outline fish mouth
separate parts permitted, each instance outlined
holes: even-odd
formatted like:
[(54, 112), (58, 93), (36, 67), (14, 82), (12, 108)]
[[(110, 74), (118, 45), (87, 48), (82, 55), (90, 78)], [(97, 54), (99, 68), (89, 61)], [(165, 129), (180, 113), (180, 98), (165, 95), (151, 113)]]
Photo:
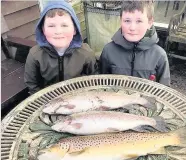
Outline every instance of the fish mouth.
[(61, 112), (60, 110), (63, 109), (64, 115), (67, 114), (67, 115), (72, 112), (70, 111), (73, 110), (76, 106), (72, 104), (68, 104), (70, 103), (66, 101), (62, 101), (64, 102), (57, 104), (53, 104), (49, 103), (51, 104), (46, 104), (42, 111), (45, 113), (50, 114), (57, 114)]

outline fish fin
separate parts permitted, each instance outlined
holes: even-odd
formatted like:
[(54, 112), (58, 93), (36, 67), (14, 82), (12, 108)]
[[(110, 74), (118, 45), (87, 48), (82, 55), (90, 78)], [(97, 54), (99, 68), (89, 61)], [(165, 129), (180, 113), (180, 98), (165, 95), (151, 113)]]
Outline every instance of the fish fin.
[(81, 123), (72, 123), (74, 124), (70, 124), (73, 128), (78, 129), (79, 129), (84, 125)]
[(52, 144), (50, 148), (50, 146), (46, 148), (39, 151), (38, 154), (39, 155), (46, 155), (47, 153), (51, 154), (50, 153), (52, 154), (53, 152), (56, 156), (57, 155), (61, 157), (65, 157), (63, 156), (68, 152), (70, 147), (68, 145), (64, 147), (63, 147), (59, 144), (54, 144), (53, 146)]
[[(137, 160), (137, 159), (139, 156), (135, 158), (127, 158), (127, 160)], [(125, 160), (126, 160), (126, 158), (122, 159)]]
[(142, 95), (144, 96), (140, 97), (140, 99), (141, 99), (143, 103), (139, 105), (145, 106), (143, 107), (147, 108), (151, 109), (153, 113), (157, 110), (156, 101), (157, 100), (153, 97), (147, 96)]
[(164, 147), (160, 147), (159, 149), (153, 152), (149, 153), (150, 154), (166, 154), (166, 151)]
[(154, 126), (153, 127), (157, 130), (161, 132), (168, 132), (169, 131), (165, 122), (163, 118), (159, 116), (155, 117), (153, 117), (156, 122), (156, 125)]
[(62, 107), (69, 109), (73, 109), (77, 106), (70, 104), (66, 105), (65, 105)]
[(145, 132), (146, 130), (144, 126), (138, 126), (136, 127), (131, 129), (131, 130), (139, 132)]
[(173, 131), (170, 133), (174, 136), (176, 136), (178, 140), (176, 141), (174, 145), (177, 146), (186, 147), (186, 126), (184, 127), (183, 127), (175, 131)]
[(119, 129), (109, 127), (109, 128), (106, 129), (106, 132), (120, 132), (120, 130), (117, 130)]
[(128, 155), (124, 155), (120, 158), (124, 160), (126, 159), (129, 160), (134, 160), (138, 158), (140, 156), (136, 154), (126, 154)]
[(84, 151), (85, 153), (86, 148), (83, 149), (83, 150), (72, 152), (67, 153), (71, 156), (76, 156), (83, 153)]
[(106, 106), (101, 106), (97, 108), (99, 109), (98, 110), (104, 111), (112, 109), (110, 107)]
[(146, 131), (154, 132), (158, 132), (156, 131), (158, 130), (153, 127), (149, 125), (146, 125), (142, 126), (142, 127), (146, 133)]
[(124, 106), (118, 108), (121, 108), (126, 109), (129, 113), (129, 110), (135, 108), (133, 105), (129, 104), (128, 105), (124, 105)]
[(186, 160), (186, 148), (184, 147), (180, 148), (179, 146), (175, 151), (175, 147), (173, 152), (171, 147), (171, 151), (169, 147), (169, 149), (167, 148), (166, 147), (168, 157), (171, 159), (174, 159), (179, 160), (177, 159), (182, 160)]

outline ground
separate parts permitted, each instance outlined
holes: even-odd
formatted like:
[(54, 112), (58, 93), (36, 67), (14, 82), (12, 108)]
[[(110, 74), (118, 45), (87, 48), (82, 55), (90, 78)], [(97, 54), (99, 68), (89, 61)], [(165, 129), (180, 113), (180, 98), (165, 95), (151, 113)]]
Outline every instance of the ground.
[(171, 88), (172, 88), (184, 94), (185, 96), (186, 94), (186, 62), (174, 60), (173, 63), (170, 64), (171, 81)]

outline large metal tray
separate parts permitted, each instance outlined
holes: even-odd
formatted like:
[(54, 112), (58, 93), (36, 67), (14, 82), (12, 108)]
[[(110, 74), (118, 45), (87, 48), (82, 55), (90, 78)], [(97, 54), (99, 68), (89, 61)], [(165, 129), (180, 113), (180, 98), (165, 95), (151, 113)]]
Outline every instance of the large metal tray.
[[(142, 108), (142, 112), (131, 110), (131, 113), (137, 114), (141, 114), (147, 116), (156, 116), (160, 115), (165, 119), (171, 130), (179, 128), (186, 125), (186, 96), (168, 87), (155, 82), (139, 78), (127, 76), (115, 75), (91, 75), (93, 76), (88, 76), (76, 78), (55, 84), (42, 90), (31, 96), (25, 100), (17, 106), (2, 120), (1, 139), (1, 160), (17, 160), (36, 159), (36, 155), (38, 150), (45, 147), (47, 145), (56, 141), (60, 138), (64, 137), (68, 135), (58, 133), (51, 131), (50, 126), (54, 117), (45, 116), (40, 113), (45, 104), (46, 104), (51, 100), (59, 96), (71, 96), (76, 95), (80, 92), (88, 92), (92, 90), (111, 92), (121, 92), (124, 94), (131, 94), (137, 92), (141, 94), (141, 95), (153, 97), (156, 99), (157, 110), (154, 114), (149, 111), (144, 111)], [(146, 156), (141, 159), (158, 159), (157, 155), (154, 157), (152, 156), (150, 157)], [(159, 159), (165, 160), (165, 157), (159, 157)], [(186, 152), (185, 150), (180, 150), (180, 152)], [(42, 117), (45, 121), (43, 123)]]

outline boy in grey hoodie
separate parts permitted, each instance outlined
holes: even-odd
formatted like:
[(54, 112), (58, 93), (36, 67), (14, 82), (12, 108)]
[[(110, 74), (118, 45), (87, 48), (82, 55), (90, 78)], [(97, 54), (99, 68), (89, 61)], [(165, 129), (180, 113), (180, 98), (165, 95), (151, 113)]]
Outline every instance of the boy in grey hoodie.
[(26, 84), (29, 89), (29, 93), (32, 94), (47, 86), (48, 86), (57, 82), (84, 75), (94, 74), (95, 70), (95, 62), (96, 64), (95, 56), (93, 52), (87, 44), (82, 43), (82, 38), (80, 32), (80, 25), (76, 15), (71, 5), (66, 2), (62, 0), (60, 1), (50, 1), (46, 6), (43, 11), (36, 27), (36, 40), (38, 44), (31, 49), (28, 55), (27, 60), (25, 66), (25, 72), (24, 79)]
[(122, 7), (120, 15), (121, 19), (121, 27), (115, 34), (112, 38), (112, 41), (105, 46), (102, 52), (100, 59), (100, 72), (103, 74), (120, 74), (138, 77), (147, 79), (161, 83), (165, 85), (170, 86), (170, 73), (168, 59), (166, 53), (163, 48), (157, 45), (158, 39), (157, 34), (155, 28), (152, 24), (153, 24), (153, 14), (154, 10), (152, 1), (134, 1), (124, 1)]

